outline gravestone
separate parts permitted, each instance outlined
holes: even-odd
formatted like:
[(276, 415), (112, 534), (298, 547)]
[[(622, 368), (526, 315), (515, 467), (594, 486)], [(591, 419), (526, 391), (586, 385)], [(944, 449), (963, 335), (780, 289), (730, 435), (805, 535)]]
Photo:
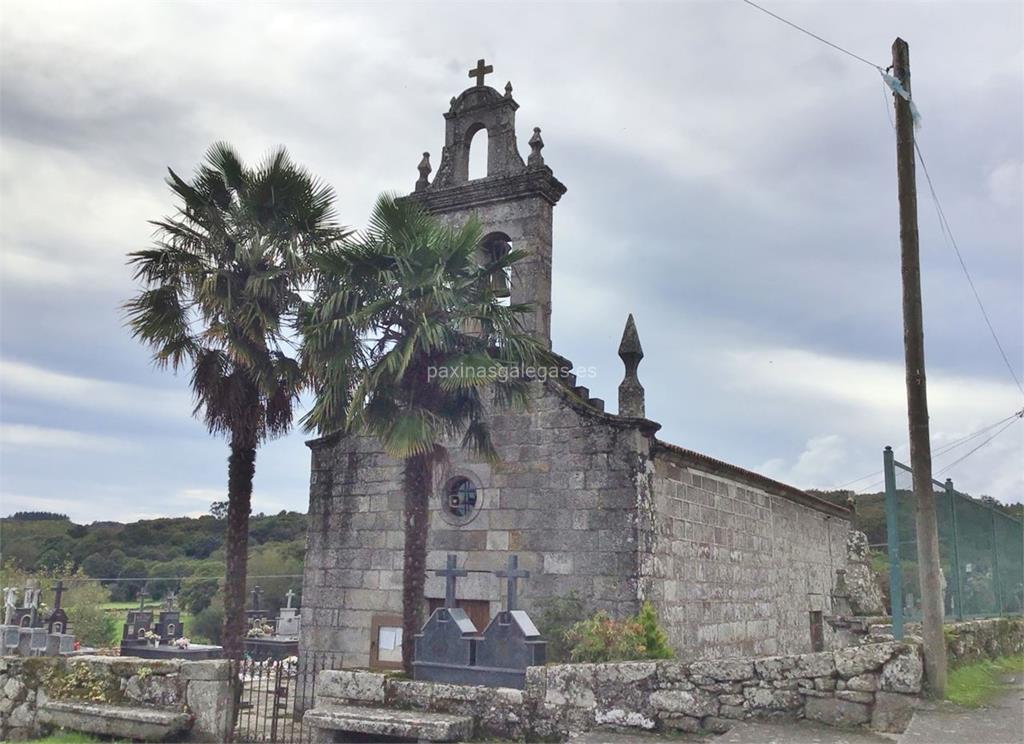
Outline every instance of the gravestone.
[(17, 625), (15, 620), (17, 608), (17, 587), (3, 587), (4, 599), (4, 626)]
[(510, 555), (506, 570), (496, 571), (494, 575), (507, 580), (507, 591), (506, 610), (498, 613), (490, 622), (482, 635), (482, 639), (478, 644), (476, 662), (478, 666), (502, 670), (502, 675), (513, 682), (503, 686), (523, 687), (525, 683), (525, 669), (530, 666), (543, 666), (546, 660), (546, 642), (542, 639), (538, 630), (527, 613), (517, 608), (517, 579), (529, 577), (529, 572), (518, 568), (518, 556)]
[(68, 619), (66, 614), (62, 607), (62, 596), (65, 588), (63, 584), (62, 580), (58, 580), (54, 588), (55, 600), (53, 609), (46, 619), (46, 626), (48, 633), (61, 635), (67, 633)]
[(172, 644), (176, 639), (184, 637), (184, 632), (179, 611), (175, 607), (175, 596), (172, 592), (165, 597), (163, 609), (159, 612), (159, 617), (153, 631), (160, 636), (159, 644)]
[(129, 611), (124, 624), (121, 643), (121, 655), (134, 655), (127, 651), (135, 647), (142, 647), (147, 645), (146, 633), (152, 630), (153, 616), (152, 611), (145, 610), (145, 599), (148, 593), (144, 586), (139, 593), (140, 604), (139, 609)]
[(2, 627), (2, 635), (0, 635), (0, 655), (15, 655), (18, 651), (21, 632), (20, 626), (7, 624)]
[(45, 656), (71, 655), (74, 651), (74, 635), (63, 633), (51, 633), (47, 635), (47, 640), (45, 652)]
[(290, 589), (286, 594), (286, 606), (279, 609), (279, 613), (276, 625), (276, 635), (280, 637), (297, 637), (299, 634), (300, 621), (298, 608), (292, 608), (292, 601), (295, 595), (294, 591)]
[(257, 584), (251, 591), (251, 608), (245, 612), (251, 628), (255, 621), (263, 620), (267, 615), (266, 611), (261, 608), (261, 598), (264, 592)]
[(39, 608), (41, 590), (38, 587), (37, 581), (33, 579), (27, 579), (24, 590), (22, 607), (16, 608), (11, 619), (13, 624), (25, 628), (33, 628), (40, 627)]
[(507, 581), (507, 608), (491, 620), (481, 635), (464, 611), (456, 607), (456, 579), (468, 571), (456, 569), (456, 556), (448, 554), (446, 568), (434, 573), (447, 579), (445, 605), (435, 610), (414, 640), (414, 679), (428, 681), (483, 686), (524, 688), (527, 666), (544, 664), (546, 656), (546, 645), (527, 613), (517, 609), (517, 580), (529, 576), (529, 572), (518, 568), (518, 556), (510, 556), (506, 569), (494, 573)]

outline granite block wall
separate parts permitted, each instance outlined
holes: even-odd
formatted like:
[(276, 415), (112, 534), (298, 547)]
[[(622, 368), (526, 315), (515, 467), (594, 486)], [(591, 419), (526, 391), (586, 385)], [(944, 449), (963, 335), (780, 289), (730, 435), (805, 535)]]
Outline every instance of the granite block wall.
[[(188, 727), (187, 741), (228, 741), (234, 721), (233, 697), (229, 663), (222, 660), (189, 662), (177, 660), (159, 660), (98, 656), (52, 657), (9, 657), (0, 657), (0, 741), (15, 741), (39, 738), (51, 727), (44, 722), (47, 705), (51, 702), (72, 703), (88, 703), (101, 718), (103, 705), (137, 708), (146, 711), (168, 711), (182, 714)], [(148, 727), (143, 715), (132, 730), (139, 732), (160, 727), (153, 721)], [(88, 724), (76, 730), (73, 716), (61, 723), (75, 730), (98, 731)], [(85, 715), (82, 719), (95, 719), (97, 715)]]
[(694, 662), (664, 661), (555, 665), (528, 668), (525, 690), (447, 685), (398, 679), (379, 674), (354, 671), (323, 672), (317, 680), (316, 709), (323, 711), (351, 704), (425, 710), (472, 717), (474, 737), (520, 740), (564, 740), (573, 733), (593, 729), (723, 733), (738, 720), (762, 717), (808, 718), (839, 726), (864, 725), (880, 731), (899, 732), (907, 726), (922, 685), (923, 666), (919, 646), (900, 643), (877, 643), (835, 651), (759, 658), (732, 658)]
[[(649, 593), (675, 649), (685, 658), (812, 652), (811, 611), (828, 615), (836, 569), (845, 567), (848, 520), (768, 491), (737, 474), (713, 473), (666, 448), (656, 449), (652, 473), (653, 509)], [(823, 648), (833, 647), (833, 629), (822, 621)]]

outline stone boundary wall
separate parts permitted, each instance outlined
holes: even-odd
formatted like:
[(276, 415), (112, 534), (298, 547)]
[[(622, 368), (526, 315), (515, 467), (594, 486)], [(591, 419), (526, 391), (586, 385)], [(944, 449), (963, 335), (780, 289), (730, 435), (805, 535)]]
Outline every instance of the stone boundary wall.
[(946, 627), (947, 655), (951, 664), (956, 665), (986, 659), (1024, 654), (1024, 617), (984, 619), (959, 623)]
[(233, 720), (230, 666), (227, 661), (207, 661), (151, 660), (109, 656), (45, 657), (26, 658), (0, 656), (0, 741), (17, 741), (42, 737), (46, 727), (37, 720), (37, 708), (52, 700), (59, 700), (139, 707), (189, 713), (193, 718), (189, 740), (219, 742), (228, 740)]
[(756, 717), (804, 717), (833, 725), (862, 725), (881, 731), (900, 732), (907, 726), (922, 688), (923, 663), (917, 644), (886, 642), (812, 654), (691, 662), (662, 661), (556, 665), (528, 668), (525, 690), (448, 685), (409, 681), (371, 672), (349, 671), (323, 671), (318, 678), (315, 708), (327, 711), (340, 705), (374, 705), (467, 715), (474, 719), (474, 737), (564, 739), (570, 732), (598, 728), (695, 732), (726, 732), (737, 720)]

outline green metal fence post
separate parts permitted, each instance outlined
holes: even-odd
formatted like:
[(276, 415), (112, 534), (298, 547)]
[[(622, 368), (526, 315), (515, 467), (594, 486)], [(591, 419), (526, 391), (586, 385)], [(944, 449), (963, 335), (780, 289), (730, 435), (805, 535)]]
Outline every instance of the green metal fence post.
[(988, 506), (990, 512), (992, 555), (992, 571), (993, 587), (997, 602), (998, 611), (1000, 616), (1004, 614), (1004, 609), (1001, 586), (999, 580), (998, 547), (998, 538), (996, 528), (996, 510), (990, 503)]
[(885, 505), (890, 576), (890, 598), (893, 634), (896, 640), (903, 640), (903, 610), (902, 573), (896, 497), (896, 483), (893, 451), (891, 446), (886, 446), (883, 455), (883, 467), (885, 487)]
[(956, 502), (958, 495), (954, 488), (952, 479), (946, 478), (945, 487), (950, 506), (951, 527), (952, 535), (952, 554), (954, 587), (956, 603), (955, 611), (958, 619), (963, 620), (964, 616), (963, 609), (961, 574), (961, 569), (959, 553), (959, 541)]

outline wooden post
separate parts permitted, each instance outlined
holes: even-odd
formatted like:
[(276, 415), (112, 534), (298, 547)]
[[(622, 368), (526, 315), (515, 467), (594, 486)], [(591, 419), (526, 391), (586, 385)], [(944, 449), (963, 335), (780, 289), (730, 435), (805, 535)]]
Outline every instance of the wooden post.
[[(911, 466), (916, 502), (916, 529), (926, 677), (929, 691), (934, 697), (943, 698), (946, 686), (946, 654), (943, 630), (943, 600), (941, 588), (937, 517), (933, 486), (925, 370), (915, 167), (914, 126), (910, 102), (894, 93), (896, 129), (898, 192), (899, 205), (905, 359)], [(897, 37), (892, 46), (893, 76), (900, 81), (907, 94), (912, 93), (908, 43)]]

